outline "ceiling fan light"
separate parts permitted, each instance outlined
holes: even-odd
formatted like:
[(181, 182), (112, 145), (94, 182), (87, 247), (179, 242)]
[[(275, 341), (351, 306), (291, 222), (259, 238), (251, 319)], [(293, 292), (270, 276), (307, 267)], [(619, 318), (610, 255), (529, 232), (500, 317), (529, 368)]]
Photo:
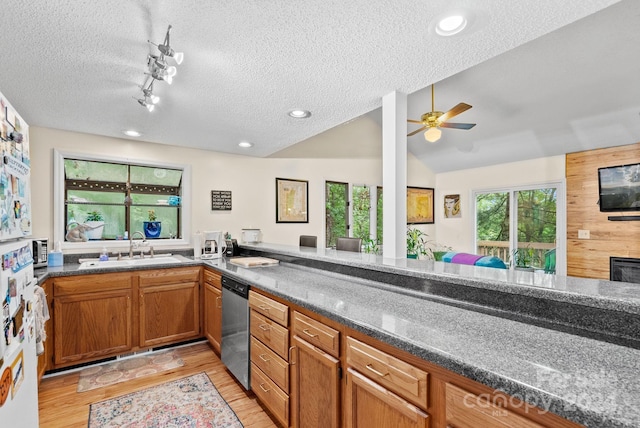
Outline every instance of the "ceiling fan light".
[(177, 64), (179, 65), (183, 62), (184, 58), (184, 53), (182, 52), (176, 52), (173, 56), (174, 59)]
[(175, 66), (171, 66), (166, 69), (167, 73), (170, 77), (174, 77), (177, 73), (177, 69)]
[(151, 112), (155, 109), (155, 105), (153, 104), (147, 104), (146, 107), (149, 112)]
[(150, 97), (149, 97), (152, 104), (156, 104), (158, 103), (160, 99), (159, 96), (158, 96), (151, 94)]
[(424, 134), (425, 140), (429, 142), (433, 143), (437, 141), (441, 138), (441, 133), (442, 133), (440, 129), (436, 127), (430, 127)]

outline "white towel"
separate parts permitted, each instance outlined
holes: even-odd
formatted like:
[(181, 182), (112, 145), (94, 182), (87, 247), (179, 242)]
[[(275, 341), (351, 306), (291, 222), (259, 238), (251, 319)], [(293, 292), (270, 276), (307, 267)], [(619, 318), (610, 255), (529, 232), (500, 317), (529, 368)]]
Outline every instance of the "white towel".
[(34, 287), (34, 313), (36, 336), (36, 349), (37, 355), (41, 355), (44, 351), (44, 346), (43, 344), (46, 339), (45, 322), (50, 319), (46, 296), (44, 289), (36, 284)]

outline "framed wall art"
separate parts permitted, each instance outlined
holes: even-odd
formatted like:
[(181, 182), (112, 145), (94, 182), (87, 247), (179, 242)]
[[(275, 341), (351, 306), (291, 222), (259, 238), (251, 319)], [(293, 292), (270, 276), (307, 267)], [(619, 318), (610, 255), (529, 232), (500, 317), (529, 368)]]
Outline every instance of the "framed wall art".
[(276, 223), (308, 223), (308, 181), (292, 179), (276, 178)]
[(407, 224), (434, 224), (434, 188), (407, 187)]
[(444, 196), (444, 214), (445, 218), (461, 218), (460, 201), (460, 194), (450, 194)]

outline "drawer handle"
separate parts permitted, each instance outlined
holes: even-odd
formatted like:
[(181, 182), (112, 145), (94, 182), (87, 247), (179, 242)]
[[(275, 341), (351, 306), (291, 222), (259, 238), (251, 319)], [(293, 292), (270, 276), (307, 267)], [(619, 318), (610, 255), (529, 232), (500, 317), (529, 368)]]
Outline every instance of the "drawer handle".
[(216, 297), (216, 306), (219, 310), (220, 309), (222, 308), (221, 303), (221, 297)]
[(369, 370), (377, 375), (381, 377), (384, 377), (388, 375), (390, 373), (383, 373), (373, 368), (371, 364), (367, 364), (366, 367)]
[(308, 329), (304, 329), (302, 330), (307, 336), (312, 337), (318, 337), (318, 335), (316, 334), (311, 333)]
[(289, 361), (290, 365), (295, 365), (295, 361), (293, 361), (292, 356), (292, 351), (296, 348), (295, 346), (291, 346), (288, 351), (288, 353)]
[(262, 361), (267, 362), (271, 361), (267, 357), (266, 359), (265, 354), (260, 354), (259, 357)]
[(259, 309), (266, 311), (269, 311), (270, 308), (268, 306), (264, 305), (259, 305), (259, 307), (258, 305)]
[(258, 326), (261, 330), (265, 331), (269, 331), (269, 326), (266, 324), (261, 324)]
[(265, 389), (263, 385), (265, 384), (261, 383), (259, 385), (262, 390), (266, 393), (267, 393), (271, 390), (269, 389)]

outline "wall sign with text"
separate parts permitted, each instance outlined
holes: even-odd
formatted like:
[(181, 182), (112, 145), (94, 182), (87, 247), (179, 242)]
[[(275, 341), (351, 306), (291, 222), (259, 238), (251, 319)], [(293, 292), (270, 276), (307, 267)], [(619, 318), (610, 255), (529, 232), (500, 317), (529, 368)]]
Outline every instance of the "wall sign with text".
[(232, 208), (232, 191), (211, 190), (211, 209), (215, 211), (230, 211)]

